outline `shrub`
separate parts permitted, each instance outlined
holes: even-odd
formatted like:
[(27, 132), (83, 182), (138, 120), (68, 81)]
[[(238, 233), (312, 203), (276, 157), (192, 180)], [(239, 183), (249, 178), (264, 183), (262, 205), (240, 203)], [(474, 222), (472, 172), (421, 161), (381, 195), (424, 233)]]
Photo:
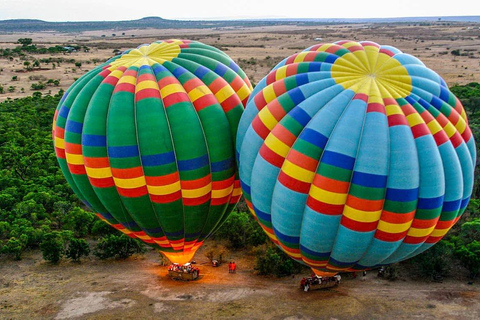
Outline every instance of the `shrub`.
[(48, 233), (44, 235), (44, 238), (40, 245), (43, 257), (46, 260), (53, 263), (58, 263), (65, 252), (62, 236), (60, 232), (54, 231), (55, 232)]
[(255, 270), (257, 270), (259, 274), (264, 275), (274, 275), (278, 277), (287, 276), (293, 274), (298, 273), (302, 271), (302, 267), (300, 264), (296, 263), (282, 251), (278, 248), (269, 244), (268, 246), (262, 246), (257, 249), (256, 257)]
[(476, 277), (480, 272), (480, 241), (475, 240), (470, 243), (464, 246), (460, 246), (460, 247), (456, 249), (455, 253), (460, 260), (463, 266), (468, 269), (472, 278), (476, 278)]
[(79, 262), (80, 258), (83, 256), (87, 257), (90, 253), (90, 248), (87, 242), (83, 239), (72, 238), (69, 243), (68, 249), (66, 251), (66, 257), (71, 259), (75, 262)]
[(454, 246), (452, 243), (445, 240), (441, 240), (431, 248), (427, 250), (427, 251), (412, 258), (411, 261), (417, 268), (417, 272), (418, 272), (420, 276), (427, 277), (433, 279), (441, 278), (448, 275), (450, 271), (450, 267), (453, 263), (453, 254)]
[(15, 261), (16, 260), (21, 260), (21, 255), (24, 250), (25, 246), (22, 240), (13, 237), (12, 236), (2, 248), (1, 253), (14, 256)]
[(119, 231), (114, 228), (105, 222), (99, 219), (95, 219), (93, 225), (91, 229), (91, 234), (96, 235), (102, 236), (112, 234), (117, 234)]
[(228, 246), (235, 249), (240, 249), (249, 246), (258, 246), (266, 242), (266, 236), (260, 226), (248, 212), (233, 211), (223, 225), (221, 227), (215, 234), (215, 239), (223, 239), (228, 241)]
[(135, 239), (129, 237), (123, 234), (119, 235), (108, 235), (101, 239), (97, 244), (94, 250), (94, 255), (101, 259), (115, 258), (120, 259), (125, 259), (136, 253), (144, 253), (145, 249), (144, 245), (139, 241)]

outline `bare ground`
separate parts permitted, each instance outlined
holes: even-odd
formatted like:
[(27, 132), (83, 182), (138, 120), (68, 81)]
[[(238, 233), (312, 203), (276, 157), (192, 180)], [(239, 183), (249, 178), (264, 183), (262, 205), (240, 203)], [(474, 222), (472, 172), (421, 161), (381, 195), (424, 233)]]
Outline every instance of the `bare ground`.
[(401, 280), (393, 282), (377, 278), (373, 272), (369, 273), (365, 282), (345, 274), (340, 287), (304, 293), (298, 286), (302, 275), (283, 278), (257, 276), (253, 269), (253, 258), (243, 253), (233, 254), (229, 257), (236, 260), (240, 270), (235, 274), (229, 274), (226, 264), (216, 268), (212, 268), (201, 252), (195, 256), (202, 273), (199, 280), (190, 282), (174, 281), (167, 277), (167, 267), (159, 265), (159, 255), (154, 251), (150, 251), (145, 255), (123, 261), (100, 261), (92, 257), (79, 264), (64, 262), (58, 265), (52, 265), (42, 260), (39, 252), (31, 253), (21, 261), (0, 260), (0, 319), (112, 319), (127, 318), (150, 319), (166, 318), (171, 319), (329, 319), (437, 319), (441, 318), (456, 319), (480, 319), (480, 288), (478, 284), (469, 285), (464, 281), (447, 280), (442, 283), (416, 282), (411, 280)]

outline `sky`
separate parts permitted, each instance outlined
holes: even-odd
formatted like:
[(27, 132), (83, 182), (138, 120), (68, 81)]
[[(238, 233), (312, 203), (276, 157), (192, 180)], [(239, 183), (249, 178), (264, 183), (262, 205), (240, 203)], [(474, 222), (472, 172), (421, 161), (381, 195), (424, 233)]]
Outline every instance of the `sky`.
[(11, 19), (37, 19), (49, 21), (104, 21), (133, 20), (148, 16), (157, 16), (167, 19), (197, 20), (202, 19), (234, 19), (257, 18), (376, 18), (399, 17), (480, 15), (480, 0), (474, 0), (329, 0), (235, 0), (124, 0), (15, 0), (0, 0), (0, 20)]

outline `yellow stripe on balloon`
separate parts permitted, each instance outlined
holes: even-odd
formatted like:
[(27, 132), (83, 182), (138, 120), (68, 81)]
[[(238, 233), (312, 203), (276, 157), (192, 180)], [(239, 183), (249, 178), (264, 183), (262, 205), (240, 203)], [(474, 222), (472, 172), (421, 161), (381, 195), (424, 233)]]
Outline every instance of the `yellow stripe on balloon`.
[(306, 52), (302, 52), (297, 55), (294, 60), (294, 64), (295, 63), (303, 62), (305, 58), (306, 55), (310, 53), (308, 51)]
[(227, 196), (231, 194), (233, 190), (233, 183), (231, 186), (223, 189), (217, 190), (212, 190), (211, 198), (222, 198)]
[(111, 72), (108, 76), (109, 77), (114, 77), (118, 79), (120, 79), (123, 74), (123, 71), (122, 71), (118, 69), (116, 68), (118, 67), (113, 67), (111, 68), (115, 70)]
[(84, 163), (83, 155), (81, 154), (74, 154), (66, 153), (66, 157), (67, 163), (74, 165), (83, 165)]
[(239, 188), (235, 188), (232, 193), (232, 197), (241, 195), (242, 194), (242, 190), (241, 187), (237, 187)]
[(273, 85), (268, 85), (270, 86), (265, 87), (262, 91), (265, 101), (268, 103), (272, 101), (277, 98), (277, 97), (275, 93)]
[(177, 83), (173, 83), (175, 84), (171, 84), (167, 85), (160, 89), (160, 94), (162, 98), (164, 98), (172, 94), (180, 92), (185, 92), (184, 88), (179, 84)]
[(332, 192), (319, 188), (313, 184), (312, 183), (309, 193), (310, 196), (317, 200), (328, 204), (337, 205), (343, 205), (347, 202), (346, 201), (348, 194), (346, 193), (336, 193)]
[(306, 169), (305, 169), (287, 160), (285, 160), (282, 167), (282, 171), (291, 177), (296, 179), (297, 180), (308, 183), (312, 183), (313, 179), (316, 173)]
[(355, 221), (367, 223), (374, 222), (378, 221), (380, 218), (382, 210), (372, 211), (368, 211), (358, 210), (351, 207), (347, 205), (346, 204), (343, 213), (343, 215), (350, 219)]
[(203, 196), (207, 194), (212, 191), (211, 185), (212, 187), (211, 183), (210, 183), (205, 186), (197, 189), (182, 189), (182, 196), (185, 198), (197, 198)]
[(274, 135), (273, 134), (269, 134), (265, 140), (264, 143), (269, 149), (276, 153), (284, 158), (285, 158), (288, 153), (290, 149), (290, 147), (280, 140)]
[(249, 96), (249, 95), (251, 91), (247, 86), (247, 85), (244, 84), (237, 92), (237, 94), (240, 100), (242, 101)]
[[(455, 125), (455, 127), (461, 135), (462, 134), (463, 134), (466, 128), (466, 124), (465, 120), (460, 117), (458, 121)], [(452, 112), (454, 112), (453, 110)]]
[(401, 109), (398, 105), (391, 104), (386, 106), (385, 107), (387, 116), (398, 114), (403, 115), (403, 113)]
[(377, 227), (377, 230), (382, 231), (388, 233), (401, 233), (407, 231), (410, 227), (412, 223), (413, 220), (408, 222), (404, 223), (395, 224), (380, 220)]
[(428, 123), (427, 124), (428, 127), (432, 135), (436, 134), (436, 133), (441, 131), (442, 129), (441, 125), (434, 119)]
[(436, 229), (429, 235), (432, 237), (443, 237), (450, 229), (451, 228), (446, 228), (444, 229)]
[(431, 226), (433, 227), (425, 228), (410, 228), (407, 234), (408, 236), (417, 237), (424, 237), (430, 235), (435, 228), (435, 226)]
[(413, 127), (419, 124), (425, 123), (422, 117), (417, 113), (411, 113), (413, 114), (409, 114), (406, 118), (408, 122), (410, 127)]
[(144, 80), (146, 81), (142, 81), (137, 84), (135, 89), (136, 93), (144, 89), (158, 89), (158, 85), (157, 82), (150, 80)]
[(148, 192), (152, 195), (157, 195), (161, 196), (162, 195), (166, 195), (174, 193), (180, 190), (181, 186), (180, 181), (177, 181), (171, 184), (161, 186), (157, 186), (147, 185)]
[(215, 94), (215, 96), (219, 102), (220, 104), (231, 96), (235, 94), (234, 90), (228, 85), (226, 85)]
[(201, 85), (196, 87), (187, 93), (191, 101), (194, 102), (198, 99), (204, 96), (212, 93), (208, 88), (208, 87), (204, 85)]
[(278, 123), (277, 119), (274, 117), (268, 108), (263, 108), (258, 114), (258, 116), (264, 125), (271, 131)]
[(144, 176), (143, 176), (135, 178), (125, 179), (124, 179), (113, 177), (116, 186), (121, 188), (128, 189), (138, 188), (146, 185), (146, 181)]
[(85, 167), (87, 175), (91, 178), (99, 179), (112, 177), (111, 167), (98, 168), (95, 168)]
[(283, 66), (278, 69), (277, 70), (275, 74), (275, 80), (277, 81), (283, 79), (287, 77), (287, 66)]
[(54, 143), (55, 147), (59, 148), (60, 149), (65, 149), (65, 140), (61, 138), (57, 137), (55, 137)]
[(126, 83), (134, 85), (136, 84), (136, 77), (135, 77), (128, 75), (126, 76), (122, 76), (119, 80), (117, 84), (117, 85), (119, 84)]
[(447, 123), (443, 129), (446, 133), (449, 138), (451, 138), (456, 132), (456, 128), (450, 123), (452, 122), (447, 122)]

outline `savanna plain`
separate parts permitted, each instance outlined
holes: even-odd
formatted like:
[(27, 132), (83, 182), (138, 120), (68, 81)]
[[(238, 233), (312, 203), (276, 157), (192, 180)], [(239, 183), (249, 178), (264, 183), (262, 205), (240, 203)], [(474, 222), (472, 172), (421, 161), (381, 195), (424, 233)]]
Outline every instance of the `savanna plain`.
[[(237, 262), (238, 272), (230, 275), (226, 264), (213, 268), (205, 253), (218, 243), (218, 239), (206, 242), (195, 258), (201, 270), (200, 279), (192, 282), (174, 281), (167, 276), (167, 268), (154, 250), (122, 260), (100, 260), (91, 256), (78, 263), (63, 260), (58, 264), (53, 265), (43, 260), (40, 251), (32, 250), (24, 253), (21, 261), (0, 257), (0, 319), (118, 319), (122, 318), (159, 319), (378, 319), (392, 318), (397, 319), (480, 319), (480, 285), (462, 276), (454, 276), (435, 282), (428, 278), (412, 278), (404, 268), (395, 281), (378, 278), (374, 271), (368, 273), (365, 281), (344, 273), (341, 285), (332, 289), (303, 292), (299, 286), (300, 279), (309, 274), (307, 270), (300, 274), (280, 278), (260, 275), (254, 270), (255, 256), (248, 250), (230, 250), (226, 255)], [(48, 54), (31, 54), (27, 60), (19, 57), (0, 58), (0, 83), (5, 92), (0, 95), (0, 101), (30, 96), (37, 90), (44, 95), (55, 94), (61, 89), (65, 90), (84, 73), (121, 51), (157, 40), (173, 38), (196, 40), (222, 49), (235, 60), (255, 85), (283, 58), (321, 42), (332, 42), (345, 39), (361, 41), (368, 40), (396, 47), (419, 58), (444, 78), (449, 86), (480, 82), (480, 29), (478, 24), (442, 23), (424, 24), (351, 24), (304, 27), (296, 26), (277, 26), (249, 28), (181, 29), (103, 30), (78, 33), (63, 33), (45, 32), (0, 34), (0, 49), (19, 47), (17, 39), (30, 38), (37, 47), (77, 47), (71, 52)]]

